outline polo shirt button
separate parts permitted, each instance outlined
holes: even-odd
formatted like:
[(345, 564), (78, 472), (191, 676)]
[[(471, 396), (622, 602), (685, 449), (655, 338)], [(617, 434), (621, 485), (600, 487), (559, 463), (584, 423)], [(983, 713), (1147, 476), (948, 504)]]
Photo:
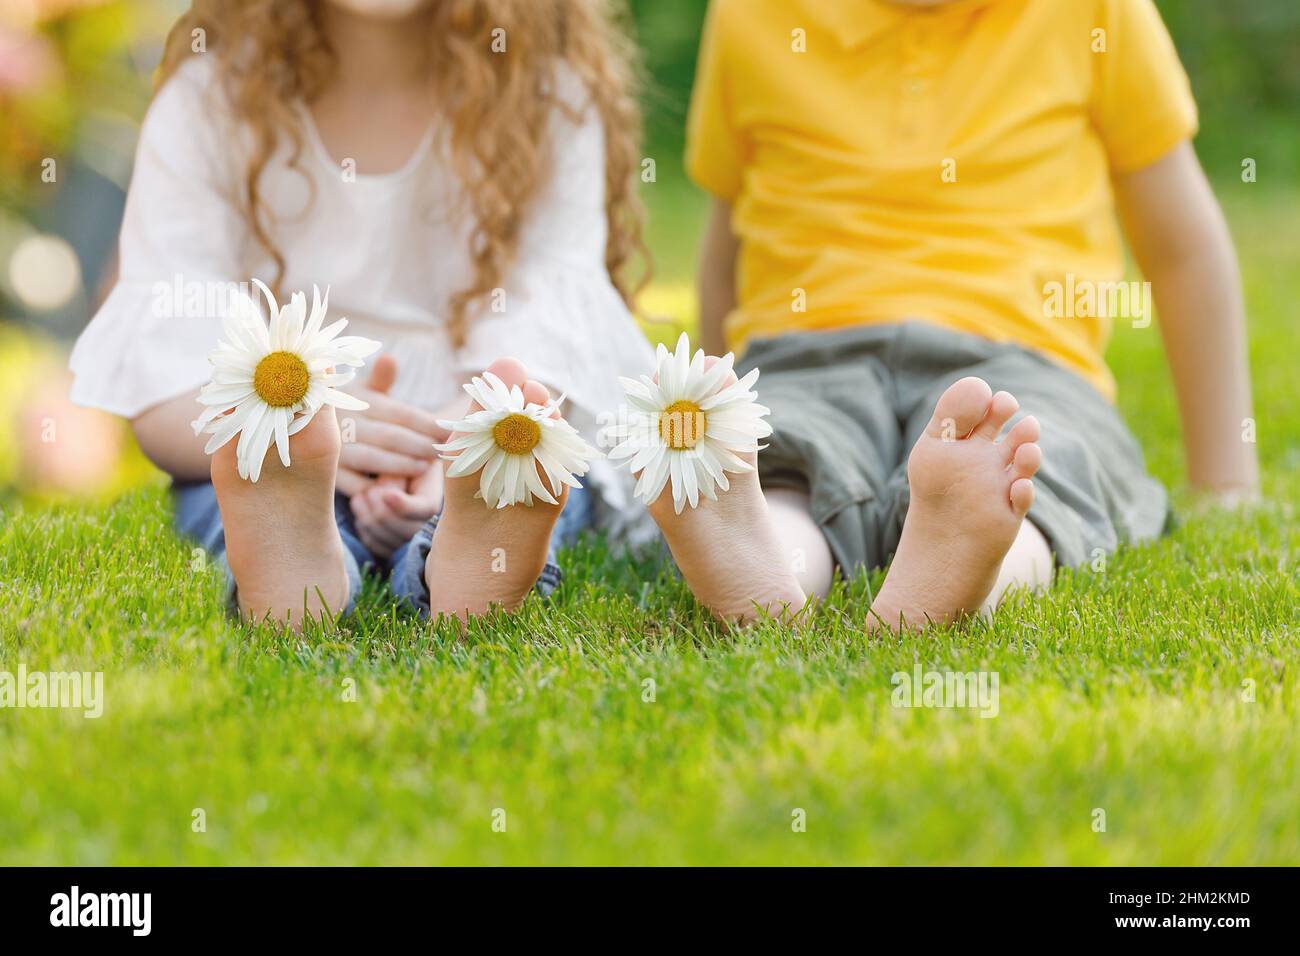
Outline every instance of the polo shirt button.
[(905, 88), (908, 93), (915, 94), (923, 92), (926, 86), (925, 81), (918, 79), (912, 79), (906, 82)]

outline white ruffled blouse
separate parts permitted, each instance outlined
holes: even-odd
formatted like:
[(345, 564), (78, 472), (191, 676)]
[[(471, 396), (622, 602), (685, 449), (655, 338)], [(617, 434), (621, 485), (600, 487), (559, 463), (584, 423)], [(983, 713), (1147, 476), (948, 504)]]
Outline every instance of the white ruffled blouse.
[[(538, 380), (568, 395), (567, 419), (595, 444), (598, 418), (617, 409), (623, 400), (618, 376), (645, 373), (653, 363), (653, 352), (610, 281), (605, 268), (604, 139), (602, 125), (575, 76), (560, 68), (555, 79), (561, 99), (578, 108), (578, 121), (557, 107), (551, 119), (551, 177), (533, 202), (513, 267), (494, 303), (469, 320), (467, 343), (454, 350), (444, 328), (449, 299), (471, 278), (469, 224), (456, 213), (459, 188), (441, 142), (432, 129), (402, 169), (383, 175), (344, 174), (344, 166), (328, 154), (306, 110), (302, 110), (308, 140), (294, 169), (285, 146), (264, 169), (259, 188), (272, 213), (273, 239), (285, 258), (284, 292), (329, 286), (331, 316), (349, 318), (349, 332), (378, 339), (399, 364), (393, 396), (426, 409), (443, 406), (457, 395), (461, 384), (503, 354), (520, 358)], [(121, 232), (118, 284), (73, 347), (73, 401), (129, 417), (204, 384), (212, 373), (206, 357), (221, 336), (220, 312), (202, 304), (206, 288), (274, 276), (274, 263), (253, 237), (237, 199), (246, 167), (247, 139), (234, 125), (209, 58), (198, 55), (184, 64), (156, 95), (143, 124)], [(621, 511), (630, 503), (630, 484), (600, 460), (588, 476), (606, 505)]]

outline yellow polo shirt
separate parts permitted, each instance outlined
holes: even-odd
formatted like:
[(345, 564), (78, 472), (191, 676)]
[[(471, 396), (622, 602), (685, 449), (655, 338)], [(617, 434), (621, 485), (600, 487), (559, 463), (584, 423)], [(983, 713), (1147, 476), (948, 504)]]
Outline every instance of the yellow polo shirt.
[(741, 241), (737, 280), (738, 308), (725, 319), (729, 345), (739, 351), (750, 340), (788, 332), (917, 319), (1035, 349), (1080, 373), (1110, 398), (1115, 385), (1102, 357), (1110, 329), (1107, 285), (1123, 279), (1123, 254), (1109, 177), (1148, 165), (1195, 134), (1198, 119), (1188, 80), (1152, 0), (957, 0), (929, 7), (878, 0), (713, 0), (706, 21), (688, 128), (686, 171), (699, 186), (733, 204), (733, 229)]

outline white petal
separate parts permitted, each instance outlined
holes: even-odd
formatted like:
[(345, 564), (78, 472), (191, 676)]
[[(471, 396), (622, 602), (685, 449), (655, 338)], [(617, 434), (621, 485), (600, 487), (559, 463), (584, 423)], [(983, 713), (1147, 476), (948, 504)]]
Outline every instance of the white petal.
[(326, 387), (321, 390), (322, 401), (327, 404), (333, 405), (338, 408), (348, 410), (363, 410), (369, 408), (369, 403), (347, 393)]
[(205, 453), (210, 455), (228, 442), (238, 433), (248, 417), (256, 402), (260, 402), (260, 398), (243, 404), (238, 407), (227, 416), (214, 421), (208, 427), (212, 434), (205, 448)]
[(254, 393), (250, 385), (220, 385), (216, 383), (209, 383), (200, 390), (197, 401), (203, 405), (231, 406), (247, 398)]
[(299, 432), (306, 427), (311, 422), (314, 417), (314, 411), (309, 411), (294, 418), (293, 418), (288, 427), (288, 435), (291, 437)]
[(530, 461), (526, 461), (521, 467), (521, 471), (524, 482), (529, 492), (550, 505), (559, 503), (547, 489), (538, 474), (536, 465)]
[(683, 491), (687, 502), (692, 509), (698, 506), (698, 485), (695, 460), (697, 456), (687, 452), (678, 456), (682, 461), (681, 469), (683, 482)]
[(711, 500), (718, 500), (716, 491), (717, 483), (710, 474), (705, 464), (704, 455), (693, 459), (700, 493)]
[(500, 496), (498, 476), (502, 473), (507, 455), (503, 454), (490, 456), (483, 468), (480, 477), (480, 492), (489, 507), (495, 507)]
[(293, 350), (301, 353), (307, 344), (316, 338), (328, 310), (328, 301), (329, 287), (327, 286), (323, 300), (317, 286), (313, 285), (313, 300), (310, 316), (297, 342), (294, 343)]
[(685, 504), (684, 485), (681, 464), (681, 455), (668, 452), (670, 471), (670, 481), (675, 513), (680, 515)]
[(281, 348), (287, 351), (292, 351), (296, 348), (306, 320), (306, 300), (304, 295), (300, 290), (291, 295), (291, 304), (283, 309), (280, 336)]
[(290, 466), (290, 460), (288, 442), (288, 430), (290, 415), (285, 409), (275, 409), (272, 413), (274, 420), (276, 445), (282, 463), (286, 468)]
[(649, 504), (654, 502), (662, 492), (670, 476), (670, 466), (669, 462), (670, 452), (663, 450), (659, 456), (643, 472), (638, 482), (636, 492)]
[(274, 434), (275, 426), (275, 410), (271, 410), (258, 424), (249, 445), (248, 456), (249, 473), (247, 477), (254, 483), (259, 479)]
[(710, 482), (701, 484), (704, 488), (712, 484), (716, 484), (723, 492), (729, 489), (729, 480), (719, 460), (708, 443), (704, 442), (698, 446), (700, 453), (698, 459), (701, 466), (708, 475)]
[[(265, 402), (259, 400), (251, 406), (247, 419), (241, 429), (236, 451), (240, 474), (244, 479), (248, 477), (252, 453), (251, 446), (258, 430), (269, 409)], [(265, 446), (261, 452), (265, 453)]]
[(662, 453), (667, 446), (660, 441), (659, 442), (647, 443), (644, 447), (637, 451), (628, 466), (629, 470), (636, 474), (646, 467), (656, 456)]
[[(454, 466), (457, 475), (472, 473), (484, 464), (489, 456), (497, 449), (495, 442), (490, 437), (485, 440), (479, 440), (473, 446), (469, 446), (455, 459)], [(447, 474), (451, 475), (451, 469)]]
[(522, 498), (521, 488), (522, 480), (520, 464), (521, 456), (511, 454), (506, 456), (504, 467), (504, 494), (501, 500), (510, 503), (514, 503)]
[(697, 403), (702, 399), (714, 393), (720, 386), (732, 369), (734, 361), (733, 353), (728, 353), (719, 360), (688, 388), (686, 399)]
[(749, 395), (750, 389), (759, 376), (759, 369), (753, 369), (737, 382), (699, 402), (701, 409), (707, 411), (731, 402), (754, 397)]

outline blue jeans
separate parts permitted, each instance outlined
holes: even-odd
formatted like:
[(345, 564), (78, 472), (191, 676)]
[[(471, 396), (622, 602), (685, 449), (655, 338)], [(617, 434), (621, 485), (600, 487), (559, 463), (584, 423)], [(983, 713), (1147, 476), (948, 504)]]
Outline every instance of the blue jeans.
[[(348, 612), (352, 609), (361, 587), (363, 569), (370, 568), (384, 571), (396, 598), (426, 616), (429, 610), (429, 594), (424, 572), (439, 516), (432, 517), (410, 541), (398, 548), (387, 560), (379, 559), (368, 550), (358, 536), (347, 497), (338, 493), (335, 498), (335, 517), (345, 550), (345, 563), (349, 586)], [(210, 482), (172, 483), (175, 526), (181, 534), (196, 541), (222, 567), (227, 583), (227, 599), (230, 607), (235, 608), (235, 583), (225, 556), (224, 530), (215, 491)], [(566, 505), (557, 522), (552, 538), (545, 567), (536, 584), (536, 590), (544, 597), (554, 591), (563, 578), (556, 560), (556, 547), (572, 544), (580, 532), (593, 526), (594, 506), (591, 494), (584, 489), (571, 488)]]

